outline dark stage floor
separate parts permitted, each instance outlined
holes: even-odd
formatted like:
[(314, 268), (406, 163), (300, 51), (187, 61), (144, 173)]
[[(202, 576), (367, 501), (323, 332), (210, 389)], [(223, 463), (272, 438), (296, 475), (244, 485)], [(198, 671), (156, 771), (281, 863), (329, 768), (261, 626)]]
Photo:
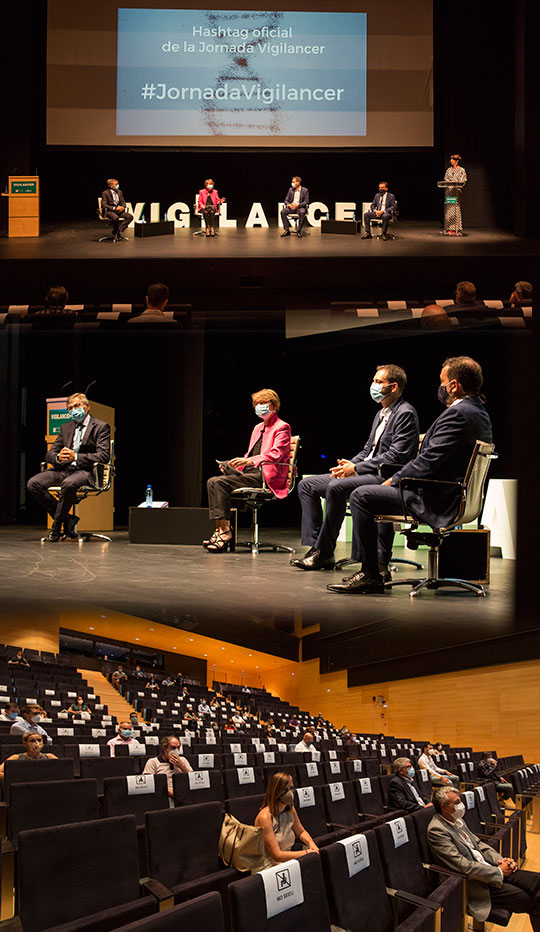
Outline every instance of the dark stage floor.
[(374, 297), (394, 299), (450, 294), (457, 280), (469, 279), (475, 282), (482, 297), (507, 297), (515, 279), (534, 279), (540, 240), (521, 239), (507, 232), (481, 228), (469, 229), (463, 237), (442, 236), (438, 223), (401, 221), (395, 241), (362, 240), (360, 236), (322, 234), (318, 228), (309, 228), (300, 240), (293, 235), (283, 239), (278, 228), (223, 230), (217, 238), (194, 236), (195, 227), (176, 230), (175, 235), (135, 239), (132, 226), (126, 243), (97, 242), (104, 231), (99, 223), (88, 221), (61, 226), (44, 225), (40, 238), (0, 239), (0, 258), (3, 262), (3, 290), (5, 303), (36, 303), (53, 280), (67, 285), (73, 304), (93, 299), (105, 302), (104, 291), (111, 301), (141, 301), (148, 281), (163, 280), (173, 287), (173, 301), (190, 301), (197, 310), (215, 306), (257, 308), (307, 306), (323, 306), (331, 300)]
[[(125, 531), (114, 533), (112, 542), (41, 544), (39, 528), (0, 528), (0, 572), (4, 610), (23, 608), (38, 613), (41, 606), (71, 612), (75, 629), (77, 612), (83, 609), (114, 610), (169, 624), (190, 615), (198, 634), (225, 639), (255, 649), (291, 657), (291, 639), (279, 629), (287, 619), (300, 616), (304, 627), (320, 623), (322, 637), (359, 635), (364, 641), (363, 656), (365, 664), (416, 653), (420, 647), (429, 653), (469, 642), (504, 638), (513, 633), (513, 594), (514, 562), (500, 559), (491, 560), (492, 580), (485, 599), (451, 590), (426, 593), (412, 600), (405, 585), (381, 595), (363, 596), (333, 594), (325, 589), (328, 583), (338, 581), (340, 574), (326, 572), (306, 573), (289, 567), (289, 554), (277, 553), (212, 555), (195, 546), (130, 545)], [(295, 532), (275, 530), (271, 539), (288, 543), (303, 552)], [(338, 544), (339, 558), (348, 556), (348, 545)], [(489, 644), (484, 647), (485, 662), (489, 661)]]

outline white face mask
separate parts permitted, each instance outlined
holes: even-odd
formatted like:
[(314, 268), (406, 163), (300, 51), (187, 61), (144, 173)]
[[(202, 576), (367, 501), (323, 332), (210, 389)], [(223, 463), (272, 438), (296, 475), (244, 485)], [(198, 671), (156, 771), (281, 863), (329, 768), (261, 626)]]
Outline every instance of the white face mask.
[(42, 717), (40, 714), (35, 714), (37, 715), (33, 715), (31, 719), (32, 723), (37, 724), (41, 723)]
[(462, 819), (465, 813), (465, 806), (462, 802), (455, 804), (454, 813), (454, 820)]

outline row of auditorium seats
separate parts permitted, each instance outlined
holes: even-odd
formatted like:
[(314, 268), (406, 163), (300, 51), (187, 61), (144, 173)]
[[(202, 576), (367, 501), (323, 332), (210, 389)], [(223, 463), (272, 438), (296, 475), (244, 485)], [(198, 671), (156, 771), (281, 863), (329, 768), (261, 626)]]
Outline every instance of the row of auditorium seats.
[[(439, 323), (438, 319), (423, 316), (424, 307), (435, 303), (443, 309), (453, 303), (453, 298), (421, 301), (388, 301), (374, 302), (342, 301), (331, 302), (330, 315), (334, 323), (345, 322), (349, 325), (356, 319), (358, 326), (397, 329), (431, 329)], [(448, 328), (467, 326), (512, 329), (527, 329), (532, 327), (532, 306), (510, 307), (508, 302), (500, 300), (486, 300), (468, 310), (466, 304), (459, 309), (454, 306), (448, 310)]]
[[(67, 305), (65, 314), (47, 314), (41, 305), (8, 305), (0, 306), (0, 328), (15, 327), (22, 329), (73, 329), (77, 330), (94, 329), (118, 329), (127, 324), (130, 318), (139, 316), (145, 309), (144, 305), (132, 304), (91, 304)], [(192, 326), (192, 308), (190, 304), (168, 304), (165, 310), (166, 323), (160, 322), (160, 326), (172, 325), (177, 329), (189, 330)], [(128, 330), (135, 330), (132, 326)]]

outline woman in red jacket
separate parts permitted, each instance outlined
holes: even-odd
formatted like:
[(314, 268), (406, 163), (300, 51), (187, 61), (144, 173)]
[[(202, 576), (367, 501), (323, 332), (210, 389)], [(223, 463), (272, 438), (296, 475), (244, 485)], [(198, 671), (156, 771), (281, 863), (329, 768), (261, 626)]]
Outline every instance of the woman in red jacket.
[(220, 199), (217, 191), (214, 187), (214, 183), (212, 179), (205, 180), (205, 187), (199, 191), (197, 206), (197, 212), (203, 214), (206, 230), (206, 236), (215, 236), (214, 221), (215, 216), (219, 214), (219, 206), (226, 201), (224, 197)]

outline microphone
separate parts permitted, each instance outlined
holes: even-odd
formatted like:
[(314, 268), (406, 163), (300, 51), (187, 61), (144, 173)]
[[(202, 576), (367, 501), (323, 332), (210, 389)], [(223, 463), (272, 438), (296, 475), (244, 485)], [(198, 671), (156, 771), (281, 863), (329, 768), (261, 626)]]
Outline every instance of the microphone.
[(86, 388), (84, 393), (88, 398), (88, 392), (91, 387), (96, 384), (97, 380), (92, 380)]
[(62, 386), (61, 391), (63, 391), (73, 384), (72, 380), (71, 380), (67, 382)]
[(16, 166), (11, 170), (10, 174), (13, 175), (14, 175), (17, 170), (19, 170), (19, 166)]

